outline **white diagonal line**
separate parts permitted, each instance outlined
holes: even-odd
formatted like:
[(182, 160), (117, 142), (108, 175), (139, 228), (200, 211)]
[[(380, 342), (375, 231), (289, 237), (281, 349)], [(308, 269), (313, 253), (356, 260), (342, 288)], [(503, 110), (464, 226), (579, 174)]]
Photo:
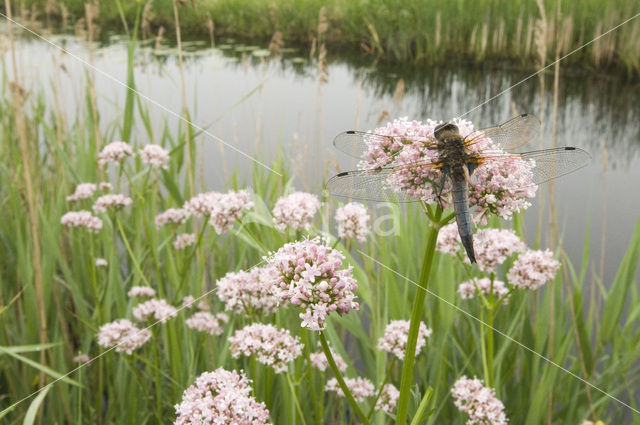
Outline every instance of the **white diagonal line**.
[(359, 253), (400, 277), (413, 284), (419, 289), (423, 290), (457, 310), (507, 339), (523, 348), (566, 373), (579, 380), (583, 383), (596, 390), (608, 397), (614, 400), (638, 414), (640, 414), (640, 411), (631, 406), (618, 398), (592, 384), (554, 361), (532, 349), (528, 346), (520, 342), (492, 326), (442, 297), (427, 288), (421, 287), (418, 283), (396, 271), (370, 256), (358, 248)]
[[(3, 414), (7, 413), (26, 400), (34, 396), (74, 373), (80, 369), (90, 364), (96, 360), (117, 348), (126, 342), (124, 340), (116, 345), (107, 349), (95, 357), (71, 370), (65, 374), (57, 378), (51, 382), (16, 402), (0, 412), (0, 418)], [(187, 308), (190, 308), (196, 305), (196, 303), (211, 294), (217, 290), (217, 286), (195, 299), (190, 305), (183, 305), (177, 308), (174, 318), (181, 311)], [(162, 320), (157, 320), (148, 326), (139, 330), (134, 335), (138, 335), (144, 331), (149, 329), (162, 322)], [(263, 260), (246, 270), (249, 271), (263, 264), (266, 260)]]
[(598, 36), (577, 48), (551, 63), (540, 69), (534, 73), (526, 77), (515, 84), (507, 88), (464, 113), (457, 118), (461, 118), (490, 102), (537, 75), (559, 62), (589, 45), (601, 38), (640, 16), (640, 12), (629, 18)]
[(82, 58), (72, 53), (61, 46), (55, 43), (38, 33), (10, 18), (6, 15), (0, 12), (0, 16), (45, 42), (80, 62), (87, 67), (93, 70), (112, 81), (133, 92), (155, 106), (181, 120), (202, 132), (210, 137), (265, 168), (270, 171), (282, 177), (282, 174), (229, 143), (200, 126), (182, 116), (182, 115), (163, 105), (157, 101), (125, 83), (121, 81)]

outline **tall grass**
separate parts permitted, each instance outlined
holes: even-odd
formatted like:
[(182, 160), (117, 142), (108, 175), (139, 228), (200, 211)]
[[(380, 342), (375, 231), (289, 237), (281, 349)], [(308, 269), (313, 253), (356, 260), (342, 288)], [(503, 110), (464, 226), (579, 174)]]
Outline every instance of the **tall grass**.
[[(143, 103), (132, 93), (134, 108), (127, 109), (98, 139), (108, 142), (127, 133), (130, 145), (138, 147), (148, 139), (172, 151), (168, 170), (151, 173), (136, 157), (108, 175), (97, 169), (95, 135), (100, 128), (91, 109), (80, 110), (71, 124), (62, 124), (57, 111), (47, 109), (41, 96), (16, 97), (7, 69), (4, 63), (0, 107), (0, 199), (4, 213), (0, 225), (0, 288), (0, 407), (1, 411), (76, 366), (71, 359), (80, 352), (96, 357), (104, 351), (95, 342), (99, 326), (117, 318), (130, 318), (134, 302), (125, 295), (130, 286), (148, 284), (176, 306), (187, 295), (197, 296), (215, 287), (215, 281), (230, 270), (246, 269), (261, 262), (265, 254), (302, 235), (277, 231), (269, 212), (278, 197), (292, 190), (296, 183), (285, 166), (285, 157), (270, 165), (281, 177), (256, 166), (250, 181), (229, 180), (225, 185), (235, 188), (251, 186), (255, 194), (255, 209), (224, 236), (200, 221), (183, 224), (180, 231), (203, 231), (199, 244), (183, 252), (170, 247), (176, 230), (155, 227), (154, 216), (169, 207), (181, 205), (191, 194), (186, 148), (191, 137), (198, 136), (182, 126), (175, 132), (153, 130)], [(578, 424), (585, 419), (601, 419), (608, 423), (640, 423), (640, 416), (576, 378), (580, 378), (638, 408), (640, 333), (636, 323), (640, 307), (635, 279), (640, 248), (640, 221), (611, 287), (600, 287), (602, 306), (584, 303), (590, 241), (586, 232), (582, 263), (573, 266), (560, 250), (563, 267), (553, 282), (537, 293), (515, 292), (507, 305), (496, 311), (495, 328), (535, 351), (547, 355), (553, 343), (553, 361), (577, 376), (572, 376), (510, 340), (496, 333), (492, 375), (497, 396), (503, 401), (512, 424), (555, 423)], [(204, 336), (185, 327), (186, 311), (176, 318), (152, 328), (153, 340), (132, 355), (110, 352), (43, 392), (4, 412), (3, 423), (33, 423), (38, 416), (46, 423), (168, 423), (174, 416), (173, 407), (198, 374), (220, 367), (243, 369), (254, 382), (254, 395), (269, 406), (271, 423), (348, 423), (355, 420), (353, 410), (342, 400), (322, 390), (330, 374), (319, 373), (301, 359), (289, 366), (288, 378), (229, 355), (227, 338), (249, 321), (234, 315), (221, 336)], [(349, 366), (346, 376), (367, 376), (379, 385), (390, 367), (389, 380), (399, 386), (403, 366), (375, 347), (389, 320), (408, 319), (408, 309), (419, 289), (390, 270), (394, 270), (418, 282), (428, 225), (421, 210), (390, 205), (380, 209), (397, 230), (391, 235), (373, 234), (358, 250), (334, 239), (358, 278), (360, 310), (341, 317), (330, 317), (325, 336)], [(457, 259), (435, 252), (430, 290), (441, 298), (427, 294), (421, 317), (434, 332), (414, 365), (408, 413), (424, 412), (414, 422), (464, 424), (467, 418), (454, 407), (449, 391), (453, 382), (462, 375), (483, 377), (482, 326), (455, 306), (479, 318), (483, 308), (478, 300), (462, 301), (455, 292), (466, 273)], [(134, 199), (133, 206), (115, 214), (103, 215), (104, 228), (96, 235), (63, 228), (59, 219), (67, 210), (91, 207), (88, 200), (74, 206), (65, 200), (79, 182), (107, 180)], [(260, 319), (289, 329), (315, 351), (320, 337), (299, 327), (298, 312), (290, 308)], [(308, 234), (336, 235), (329, 218), (336, 201), (328, 198)], [(222, 312), (225, 306), (212, 294), (205, 299), (215, 312)], [(379, 412), (373, 415), (372, 424), (392, 423), (393, 419)], [(107, 268), (96, 268), (95, 258), (107, 259)], [(364, 401), (361, 409), (368, 413), (371, 401)], [(520, 216), (513, 224), (521, 235)]]
[[(389, 60), (427, 64), (449, 64), (453, 61), (477, 62), (504, 59), (526, 68), (533, 68), (536, 47), (532, 36), (541, 13), (535, 1), (485, 0), (469, 2), (436, 0), (375, 0), (359, 1), (337, 0), (264, 1), (258, 0), (202, 0), (189, 3), (196, 6), (185, 8), (183, 22), (193, 34), (206, 36), (214, 27), (217, 35), (267, 41), (279, 30), (286, 45), (307, 46), (315, 32), (319, 11), (324, 6), (329, 24), (325, 37), (330, 50), (349, 48), (353, 51), (359, 50)], [(568, 1), (544, 0), (543, 5), (544, 15), (549, 16), (547, 33), (543, 43), (548, 54), (544, 59), (549, 62), (554, 58), (556, 50), (563, 55), (640, 11), (632, 1), (615, 0), (604, 3), (598, 0)], [(640, 21), (635, 20), (567, 59), (566, 63), (597, 69), (616, 69), (636, 79), (640, 68), (640, 48), (637, 42), (640, 31)], [(172, 0), (153, 0), (151, 4), (154, 26), (173, 26)], [(49, 8), (48, 15), (62, 17), (63, 11), (69, 10), (78, 18), (84, 14), (83, 0), (68, 0), (61, 3), (66, 7)], [(119, 22), (119, 13), (113, 1), (101, 1), (102, 23)], [(30, 16), (51, 2), (44, 0), (28, 0), (15, 3), (23, 7), (23, 16)], [(129, 2), (127, 15), (132, 22), (135, 17), (135, 5)], [(210, 16), (212, 25), (205, 25)]]

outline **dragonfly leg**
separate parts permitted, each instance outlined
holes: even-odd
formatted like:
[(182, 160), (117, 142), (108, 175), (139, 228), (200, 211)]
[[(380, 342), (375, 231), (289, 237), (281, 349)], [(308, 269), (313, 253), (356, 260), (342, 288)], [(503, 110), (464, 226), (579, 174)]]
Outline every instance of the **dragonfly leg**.
[(446, 179), (449, 174), (449, 167), (444, 165), (441, 169), (442, 176), (441, 176), (440, 180), (437, 185), (436, 198), (437, 198), (440, 205), (440, 206), (444, 208), (445, 206), (444, 200), (442, 198), (442, 194), (446, 180)]

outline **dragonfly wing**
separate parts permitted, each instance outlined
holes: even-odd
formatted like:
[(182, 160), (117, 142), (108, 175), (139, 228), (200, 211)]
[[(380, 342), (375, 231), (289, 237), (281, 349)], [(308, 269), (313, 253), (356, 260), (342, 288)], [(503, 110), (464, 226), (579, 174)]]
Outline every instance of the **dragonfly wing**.
[(388, 177), (394, 172), (394, 168), (383, 168), (375, 170), (359, 170), (343, 172), (331, 178), (326, 185), (326, 190), (332, 195), (349, 198), (363, 200), (398, 202), (413, 202), (418, 200), (402, 192), (398, 192), (388, 186)]
[(575, 171), (585, 166), (589, 163), (591, 156), (585, 151), (581, 149), (573, 147), (563, 147), (529, 152), (519, 155), (526, 161), (532, 161), (534, 166), (532, 170), (533, 174), (533, 184), (540, 184)]
[(340, 133), (337, 135), (333, 142), (334, 147), (342, 152), (355, 158), (362, 159), (366, 153), (370, 151), (373, 147), (380, 147), (389, 158), (393, 158), (401, 152), (405, 145), (420, 141), (427, 143), (431, 141), (423, 137), (415, 137), (406, 135), (391, 136), (359, 131), (351, 130)]
[(540, 121), (536, 116), (529, 114), (523, 114), (506, 122), (499, 126), (479, 130), (470, 134), (465, 141), (469, 146), (487, 137), (491, 139), (496, 147), (508, 152), (512, 152), (519, 148), (528, 144), (538, 136), (540, 129)]
[(513, 161), (514, 159), (523, 160), (532, 165), (531, 185), (537, 185), (570, 173), (586, 166), (592, 157), (585, 151), (581, 149), (573, 147), (562, 147), (516, 154), (493, 154), (482, 155), (474, 160), (474, 164), (480, 166), (489, 162), (500, 163), (500, 161)]

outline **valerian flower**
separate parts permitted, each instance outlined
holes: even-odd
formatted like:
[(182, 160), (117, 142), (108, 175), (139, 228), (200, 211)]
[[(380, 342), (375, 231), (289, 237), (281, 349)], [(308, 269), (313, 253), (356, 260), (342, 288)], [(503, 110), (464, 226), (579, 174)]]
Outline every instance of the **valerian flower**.
[[(321, 371), (321, 372), (325, 372), (329, 366), (329, 363), (324, 351), (318, 351), (309, 354), (311, 366)], [(330, 351), (338, 369), (341, 372), (345, 372), (347, 368), (347, 364), (340, 355), (336, 353), (330, 347)]]
[[(410, 321), (396, 320), (390, 322), (385, 329), (384, 335), (378, 339), (377, 349), (389, 352), (395, 355), (400, 359), (404, 359), (410, 326)], [(417, 356), (420, 352), (422, 348), (426, 343), (426, 338), (430, 336), (432, 332), (423, 322), (420, 322), (415, 354)]]
[(487, 296), (492, 292), (495, 300), (500, 299), (508, 294), (509, 290), (503, 281), (497, 280), (493, 280), (493, 286), (490, 278), (477, 278), (461, 283), (458, 288), (458, 292), (463, 299), (469, 299), (474, 298), (478, 290), (484, 295)]
[(98, 335), (98, 344), (105, 347), (116, 347), (115, 351), (130, 354), (143, 345), (151, 338), (151, 332), (146, 329), (139, 329), (130, 321), (126, 319), (121, 319), (103, 325), (100, 327)]
[[(366, 378), (359, 377), (355, 378), (344, 378), (345, 383), (351, 393), (356, 401), (361, 402), (367, 397), (373, 396), (375, 392), (375, 388), (372, 382)], [(329, 391), (336, 392), (338, 396), (345, 397), (344, 393), (338, 383), (337, 378), (330, 378), (325, 385), (325, 391)]]
[(177, 235), (175, 241), (174, 239), (173, 245), (174, 249), (178, 250), (182, 250), (197, 243), (197, 236), (192, 233), (185, 234), (181, 234)]
[(287, 370), (287, 364), (302, 354), (302, 344), (299, 343), (298, 339), (291, 336), (289, 331), (285, 329), (277, 329), (274, 325), (256, 323), (245, 327), (239, 330), (229, 339), (232, 356), (236, 358), (242, 355), (247, 356), (255, 355), (258, 362), (272, 367), (277, 374)]
[[(362, 169), (372, 170), (387, 166), (406, 166), (401, 171), (390, 174), (386, 184), (395, 191), (402, 192), (431, 204), (436, 201), (439, 193), (433, 188), (439, 186), (442, 179), (441, 171), (427, 164), (438, 160), (439, 150), (429, 148), (435, 140), (434, 131), (439, 122), (429, 120), (425, 123), (401, 118), (376, 129), (372, 133), (391, 137), (370, 137), (368, 143), (368, 148), (360, 165)], [(469, 202), (471, 207), (475, 207), (482, 212), (491, 212), (503, 218), (510, 218), (514, 212), (528, 208), (537, 188), (532, 182), (532, 164), (517, 157), (513, 157), (499, 162), (489, 161), (478, 166), (469, 181)], [(504, 153), (487, 137), (481, 134), (469, 148), (472, 153), (480, 153), (488, 151), (494, 154)], [(456, 119), (452, 122), (458, 127), (460, 135), (465, 138), (476, 130), (469, 121)], [(451, 206), (450, 183), (446, 182), (442, 189), (444, 206)]]
[(122, 194), (107, 194), (97, 198), (93, 206), (94, 212), (106, 212), (109, 208), (118, 209), (128, 206), (132, 203), (132, 199)]
[(156, 320), (163, 323), (177, 315), (177, 309), (171, 305), (164, 299), (151, 299), (137, 305), (133, 310), (133, 314), (136, 319), (140, 321), (145, 321), (152, 317)]
[(133, 151), (131, 147), (126, 143), (121, 141), (117, 141), (109, 144), (105, 146), (98, 156), (98, 164), (102, 166), (109, 162), (114, 163), (121, 163), (123, 159), (129, 156), (133, 156)]
[(222, 234), (229, 230), (235, 221), (241, 218), (244, 212), (254, 207), (254, 203), (250, 198), (249, 192), (244, 189), (239, 191), (230, 191), (224, 194), (219, 194), (214, 203), (214, 207), (210, 214), (209, 224), (212, 225), (218, 234)]
[(225, 303), (225, 310), (232, 310), (239, 313), (246, 314), (268, 314), (277, 311), (278, 299), (274, 294), (274, 286), (275, 280), (270, 268), (263, 268), (255, 267), (248, 271), (229, 272), (217, 281), (216, 285), (218, 298)]
[(502, 402), (496, 398), (494, 390), (490, 388), (484, 387), (482, 381), (477, 379), (469, 379), (464, 375), (455, 382), (451, 392), (454, 399), (454, 403), (457, 408), (463, 412), (467, 413), (470, 417), (466, 424), (473, 425), (506, 425), (508, 421), (504, 412), (504, 406)]
[(89, 198), (93, 196), (97, 188), (96, 184), (92, 183), (81, 183), (76, 186), (74, 193), (66, 197), (66, 201), (76, 201)]
[(539, 288), (547, 281), (553, 278), (560, 266), (559, 262), (553, 258), (553, 254), (550, 250), (540, 251), (530, 250), (520, 254), (507, 274), (507, 278), (510, 284), (522, 289), (527, 289), (534, 290)]
[(103, 223), (101, 219), (92, 215), (89, 211), (83, 210), (79, 211), (74, 211), (65, 213), (61, 218), (61, 224), (67, 227), (71, 227), (84, 228), (91, 232), (95, 233), (99, 231), (102, 227)]
[[(478, 230), (474, 236), (474, 250), (478, 266), (482, 271), (489, 272), (494, 271), (497, 266), (502, 264), (506, 259), (515, 254), (526, 250), (526, 246), (522, 240), (517, 236), (513, 230), (490, 228), (484, 228)], [(456, 255), (462, 248), (459, 237), (457, 224), (455, 222), (443, 227), (440, 231), (435, 249), (451, 255)]]
[(209, 222), (214, 228), (219, 235), (227, 231), (237, 219), (241, 218), (243, 213), (249, 209), (253, 208), (254, 204), (246, 190), (230, 191), (226, 193), (210, 192), (202, 193), (195, 196), (185, 203), (183, 208), (193, 215), (198, 216), (208, 216)]
[(277, 200), (272, 212), (274, 217), (275, 227), (279, 230), (284, 230), (288, 227), (295, 229), (303, 229), (308, 230), (315, 215), (320, 208), (321, 204), (317, 197), (312, 194), (304, 192), (295, 192)]
[(311, 330), (322, 330), (327, 316), (332, 310), (342, 315), (359, 308), (354, 292), (357, 288), (356, 282), (352, 275), (351, 267), (340, 269), (344, 256), (338, 251), (324, 244), (320, 238), (306, 240), (286, 244), (275, 253), (271, 253), (267, 259), (269, 266), (273, 268), (275, 283), (274, 293), (283, 301), (287, 301), (304, 309), (300, 315), (303, 327), (307, 327)]
[(474, 249), (477, 262), (480, 269), (484, 271), (493, 271), (499, 265), (512, 255), (516, 253), (522, 252), (527, 248), (523, 241), (512, 230), (488, 228), (478, 230), (474, 236)]
[(380, 394), (380, 397), (376, 403), (375, 410), (381, 410), (387, 413), (391, 413), (395, 410), (400, 393), (398, 389), (392, 384), (388, 383), (383, 388)]
[(190, 212), (185, 209), (181, 208), (180, 209), (174, 208), (170, 208), (160, 214), (156, 215), (155, 220), (156, 227), (160, 227), (169, 224), (184, 224), (190, 216)]
[(206, 372), (197, 377), (195, 383), (184, 391), (181, 402), (175, 406), (177, 417), (173, 425), (204, 425), (231, 424), (264, 425), (268, 424), (269, 412), (264, 403), (257, 402), (251, 395), (251, 381), (244, 376), (244, 374), (220, 368), (212, 372)]
[(211, 214), (215, 205), (217, 198), (220, 194), (216, 192), (204, 192), (206, 193), (201, 193), (194, 196), (188, 201), (184, 204), (183, 208), (187, 211), (192, 215), (197, 216), (207, 216)]
[(224, 331), (223, 324), (228, 322), (228, 316), (222, 312), (215, 315), (206, 311), (200, 311), (195, 313), (188, 319), (186, 321), (187, 326), (192, 329), (210, 334), (211, 335), (221, 335)]
[(149, 165), (156, 168), (168, 169), (169, 152), (160, 145), (152, 144), (146, 144), (139, 152), (142, 161), (145, 165)]
[(129, 290), (127, 295), (130, 297), (154, 297), (156, 293), (156, 292), (153, 288), (145, 286), (134, 286)]
[(368, 223), (370, 217), (364, 205), (357, 202), (351, 202), (336, 210), (335, 219), (338, 224), (338, 233), (339, 237), (347, 239), (355, 239), (361, 242), (365, 241), (366, 236), (369, 232)]
[(86, 363), (90, 361), (91, 359), (89, 355), (83, 353), (79, 353), (79, 354), (73, 357), (72, 360), (75, 363)]

